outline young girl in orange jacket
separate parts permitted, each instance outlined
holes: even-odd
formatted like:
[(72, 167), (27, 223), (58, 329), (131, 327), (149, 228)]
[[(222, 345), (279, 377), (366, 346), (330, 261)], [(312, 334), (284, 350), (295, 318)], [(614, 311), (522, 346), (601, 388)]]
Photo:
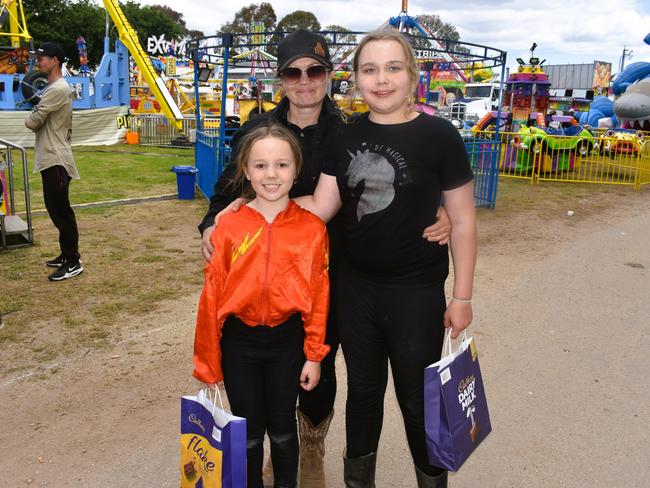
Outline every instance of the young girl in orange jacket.
[(290, 201), (289, 192), (302, 164), (299, 143), (288, 129), (276, 123), (269, 123), (256, 128), (242, 141), (236, 162), (240, 181), (248, 180), (256, 197), (245, 206), (223, 217), (212, 235), (215, 252), (205, 268), (205, 286), (199, 302), (194, 351), (194, 376), (208, 385), (224, 383), (233, 414), (247, 418), (247, 488), (262, 488), (263, 439), (265, 432), (269, 435), (276, 487), (296, 487), (298, 456), (295, 408), (299, 386), (306, 390), (312, 390), (320, 379), (320, 361), (328, 354), (329, 346), (324, 344), (329, 297), (328, 262), (328, 240), (325, 226), (319, 218)]

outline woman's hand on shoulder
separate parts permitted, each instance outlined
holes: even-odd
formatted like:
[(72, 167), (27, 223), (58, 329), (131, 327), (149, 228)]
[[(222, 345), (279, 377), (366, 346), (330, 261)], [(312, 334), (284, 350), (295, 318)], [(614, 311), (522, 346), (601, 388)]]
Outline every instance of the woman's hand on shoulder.
[(212, 255), (214, 252), (214, 246), (212, 245), (211, 238), (212, 233), (215, 229), (215, 225), (212, 225), (204, 230), (202, 234), (201, 245), (201, 252), (203, 257), (205, 261), (209, 263), (211, 261)]
[(300, 380), (300, 385), (304, 390), (309, 391), (316, 387), (319, 381), (321, 372), (321, 366), (320, 362), (318, 362), (307, 360), (304, 365), (301, 373)]
[(238, 198), (216, 215), (212, 226), (206, 228), (202, 233), (201, 248), (202, 255), (205, 261), (209, 263), (211, 261), (214, 251), (214, 247), (211, 241), (211, 236), (216, 226), (217, 227), (222, 216), (230, 212), (237, 212), (242, 206), (247, 204), (250, 200), (243, 198)]
[(473, 319), (473, 312), (471, 303), (457, 301), (452, 299), (448, 305), (444, 315), (444, 326), (447, 328), (452, 328), (451, 335), (452, 339), (456, 339), (460, 333), (470, 325)]
[(214, 225), (217, 226), (220, 218), (224, 215), (230, 212), (236, 212), (243, 206), (247, 204), (252, 200), (240, 197), (231, 202), (229, 205), (216, 215)]

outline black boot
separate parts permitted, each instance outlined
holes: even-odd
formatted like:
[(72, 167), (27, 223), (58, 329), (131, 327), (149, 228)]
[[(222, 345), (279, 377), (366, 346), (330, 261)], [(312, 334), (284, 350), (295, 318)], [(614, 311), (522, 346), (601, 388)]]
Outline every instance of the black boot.
[(417, 483), (418, 488), (447, 488), (448, 472), (446, 471), (439, 475), (434, 477), (426, 474), (416, 467), (415, 466)]
[(344, 480), (346, 488), (375, 488), (376, 453), (372, 453), (365, 456), (350, 459), (344, 454), (343, 458), (344, 462)]

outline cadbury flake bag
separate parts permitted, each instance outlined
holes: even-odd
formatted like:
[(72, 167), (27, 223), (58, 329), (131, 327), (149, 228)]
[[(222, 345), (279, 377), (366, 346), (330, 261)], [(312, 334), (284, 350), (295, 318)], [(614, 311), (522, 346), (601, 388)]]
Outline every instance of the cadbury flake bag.
[(463, 337), (458, 350), (452, 353), (451, 347), (450, 330), (447, 329), (443, 346), (443, 358), (425, 369), (425, 425), (427, 446), (430, 464), (452, 471), (457, 471), (464, 462), (491, 431), (491, 426), (485, 393), (474, 340), (463, 332)]
[[(208, 390), (200, 390), (197, 396), (184, 396), (181, 400), (181, 442), (180, 458), (181, 488), (238, 488), (246, 486), (246, 420), (226, 412), (220, 400), (220, 408), (209, 397)], [(221, 399), (220, 394), (217, 388), (216, 395)]]

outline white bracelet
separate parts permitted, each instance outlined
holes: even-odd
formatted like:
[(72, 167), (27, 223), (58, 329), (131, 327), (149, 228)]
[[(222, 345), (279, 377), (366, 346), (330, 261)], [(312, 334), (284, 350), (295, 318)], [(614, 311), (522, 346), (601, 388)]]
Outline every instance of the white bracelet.
[(451, 298), (451, 301), (455, 301), (461, 303), (467, 304), (471, 304), (473, 300), (469, 299), (460, 299), (453, 296)]

